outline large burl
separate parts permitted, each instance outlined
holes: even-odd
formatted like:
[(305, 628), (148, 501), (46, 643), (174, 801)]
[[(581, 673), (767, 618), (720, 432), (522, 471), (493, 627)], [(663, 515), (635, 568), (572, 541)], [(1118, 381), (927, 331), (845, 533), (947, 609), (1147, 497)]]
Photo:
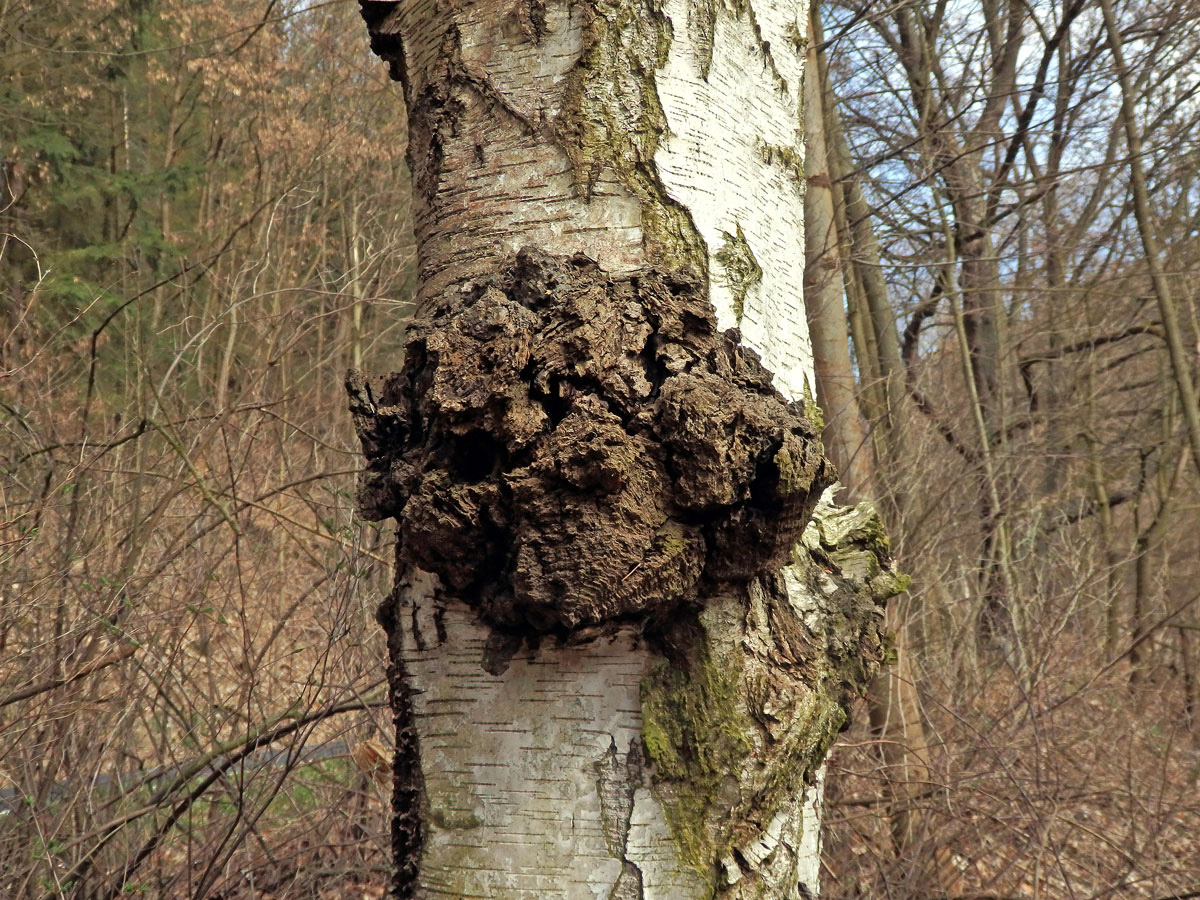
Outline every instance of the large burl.
[(610, 278), (585, 256), (561, 259), (524, 250), (493, 276), (427, 306), (410, 330), (404, 369), (375, 384), (352, 372), (348, 384), (355, 423), (368, 461), (358, 500), (366, 516), (398, 519), (399, 560), (437, 575), (499, 632), (567, 634), (618, 621), (659, 620), (700, 596), (706, 582), (747, 579), (784, 563), (833, 473), (800, 406), (783, 400), (754, 353), (739, 345), (736, 332), (721, 333), (700, 287), (652, 272), (625, 279)]

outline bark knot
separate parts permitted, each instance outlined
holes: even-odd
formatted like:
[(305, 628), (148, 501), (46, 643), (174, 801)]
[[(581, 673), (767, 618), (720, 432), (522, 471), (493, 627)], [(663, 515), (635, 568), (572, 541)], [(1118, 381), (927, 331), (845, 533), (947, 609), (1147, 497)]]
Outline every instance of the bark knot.
[(566, 259), (526, 250), (509, 259), (496, 274), (429, 302), (411, 329), (403, 371), (372, 381), (353, 371), (348, 378), (351, 408), (368, 463), (360, 485), (359, 506), (369, 519), (397, 518), (399, 561), (437, 574), (446, 587), (475, 607), (485, 621), (504, 632), (567, 635), (622, 621), (662, 618), (700, 598), (705, 583), (745, 580), (783, 564), (833, 474), (801, 405), (786, 401), (771, 385), (771, 376), (733, 330), (721, 334), (701, 285), (655, 271), (615, 279), (582, 254)]

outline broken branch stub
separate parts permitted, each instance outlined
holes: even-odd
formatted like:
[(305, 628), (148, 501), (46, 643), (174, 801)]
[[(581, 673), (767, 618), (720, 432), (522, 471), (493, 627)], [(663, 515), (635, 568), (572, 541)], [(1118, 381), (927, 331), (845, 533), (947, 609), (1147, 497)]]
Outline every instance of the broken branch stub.
[(582, 254), (564, 259), (525, 249), (496, 273), (428, 304), (410, 332), (404, 369), (375, 383), (352, 371), (348, 380), (352, 413), (369, 464), (360, 486), (359, 506), (369, 519), (397, 518), (400, 561), (435, 574), (494, 628), (509, 632), (565, 635), (607, 623), (660, 619), (699, 597), (706, 582), (742, 581), (785, 564), (823, 490), (836, 477), (801, 406), (785, 400), (771, 385), (771, 376), (733, 330), (721, 334), (701, 286), (655, 271), (616, 279)]

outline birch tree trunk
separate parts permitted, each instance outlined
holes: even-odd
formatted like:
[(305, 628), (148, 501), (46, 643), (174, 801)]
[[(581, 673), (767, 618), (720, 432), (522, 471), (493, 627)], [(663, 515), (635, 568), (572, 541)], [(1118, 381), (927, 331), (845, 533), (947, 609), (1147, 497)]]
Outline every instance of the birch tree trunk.
[(803, 898), (817, 895), (821, 766), (827, 748), (882, 657), (882, 604), (899, 586), (878, 521), (868, 507), (836, 510), (820, 500), (835, 476), (803, 411), (812, 373), (804, 324), (801, 121), (805, 10), (800, 3), (675, 0), (410, 0), (362, 3), (374, 50), (389, 62), (408, 102), (421, 289), (402, 371), (378, 380), (350, 375), (351, 406), (368, 461), (359, 499), (364, 515), (398, 520), (396, 587), (379, 611), (388, 639), (397, 738), (393, 830), (397, 898)]

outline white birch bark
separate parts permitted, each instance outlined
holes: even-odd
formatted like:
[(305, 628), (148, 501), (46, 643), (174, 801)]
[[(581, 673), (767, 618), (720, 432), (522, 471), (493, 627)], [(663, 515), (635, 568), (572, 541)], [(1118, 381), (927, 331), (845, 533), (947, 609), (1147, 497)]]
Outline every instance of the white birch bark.
[[(820, 759), (843, 719), (845, 705), (879, 654), (878, 599), (894, 586), (877, 529), (866, 510), (839, 513), (826, 507), (781, 575), (706, 597), (700, 619), (702, 674), (672, 681), (671, 662), (633, 625), (565, 643), (550, 638), (485, 668), (493, 629), (425, 572), (404, 566), (384, 618), (404, 697), (396, 706), (418, 748), (421, 837), (414, 873), (397, 886), (397, 895), (427, 898), (677, 900), (714, 897), (804, 898), (818, 895)], [(704, 283), (722, 328), (737, 325), (788, 398), (804, 397), (812, 378), (803, 302), (801, 108), (806, 8), (801, 0), (410, 0), (400, 3), (363, 3), (375, 47), (403, 83), (409, 107), (422, 303), (467, 290), (525, 246), (561, 257), (583, 252), (614, 277), (653, 269), (683, 273)], [(683, 710), (697, 712), (683, 732), (740, 748), (740, 758), (701, 765), (677, 739)], [(831, 609), (854, 621), (840, 633), (827, 619)], [(704, 769), (696, 785), (680, 775)]]

